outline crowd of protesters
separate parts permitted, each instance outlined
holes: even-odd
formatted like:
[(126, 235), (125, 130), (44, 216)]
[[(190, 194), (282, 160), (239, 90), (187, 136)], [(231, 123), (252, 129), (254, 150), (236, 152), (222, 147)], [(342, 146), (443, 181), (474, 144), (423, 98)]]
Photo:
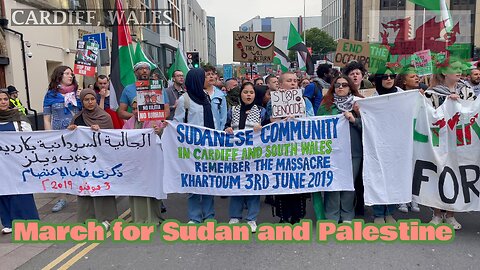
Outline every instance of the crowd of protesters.
[[(232, 133), (237, 130), (248, 129), (260, 130), (262, 126), (281, 119), (272, 117), (270, 92), (301, 88), (303, 92), (305, 117), (343, 114), (350, 124), (352, 163), (355, 191), (338, 191), (301, 194), (266, 196), (265, 202), (272, 205), (279, 222), (295, 224), (305, 217), (308, 198), (312, 199), (316, 220), (326, 219), (349, 224), (353, 218), (364, 216), (362, 172), (362, 128), (361, 115), (356, 101), (364, 97), (360, 92), (365, 89), (374, 89), (374, 96), (419, 89), (435, 108), (440, 106), (447, 98), (473, 100), (480, 94), (480, 71), (477, 67), (465, 69), (460, 61), (450, 59), (436, 70), (433, 76), (417, 76), (415, 67), (409, 66), (400, 68), (380, 67), (373, 75), (360, 63), (353, 61), (340, 70), (328, 64), (319, 64), (315, 76), (304, 75), (300, 72), (285, 72), (277, 76), (270, 74), (251, 80), (247, 78), (221, 78), (213, 66), (191, 69), (185, 74), (179, 70), (174, 71), (171, 85), (163, 90), (163, 95), (167, 119)], [(61, 66), (53, 70), (43, 103), (44, 130), (72, 130), (79, 126), (88, 126), (94, 130), (114, 128), (134, 129), (139, 128), (153, 128), (160, 137), (166, 124), (162, 121), (138, 122), (135, 84), (126, 86), (121, 95), (117, 112), (111, 109), (109, 101), (109, 77), (100, 74), (93, 86), (80, 90), (71, 67)], [(18, 92), (13, 86), (0, 90), (0, 131), (27, 131), (31, 129), (25, 117), (28, 113), (18, 98)], [(38, 215), (32, 194), (26, 195), (0, 195), (0, 215), (3, 226), (2, 233), (11, 233), (11, 224), (13, 219), (38, 219)], [(78, 196), (78, 221), (83, 223), (86, 219), (95, 218), (109, 228), (109, 222), (118, 217), (115, 196), (96, 197)], [(245, 219), (255, 233), (261, 201), (259, 196), (230, 196), (229, 224), (239, 223), (244, 217), (243, 212), (246, 208)], [(135, 222), (161, 222), (166, 208), (162, 201), (152, 198), (130, 197), (130, 207)], [(210, 195), (189, 194), (187, 201), (189, 223), (198, 223), (215, 218), (215, 197)], [(393, 215), (397, 209), (403, 212), (420, 212), (419, 205), (413, 201), (409, 204), (373, 206), (374, 223), (396, 223)], [(453, 212), (433, 209), (432, 223), (437, 224), (444, 222), (450, 224), (456, 229), (461, 229), (461, 225), (455, 218)], [(146, 80), (155, 75), (148, 63), (140, 62), (133, 67), (137, 80)], [(60, 195), (52, 210), (56, 213), (67, 207), (67, 195)]]

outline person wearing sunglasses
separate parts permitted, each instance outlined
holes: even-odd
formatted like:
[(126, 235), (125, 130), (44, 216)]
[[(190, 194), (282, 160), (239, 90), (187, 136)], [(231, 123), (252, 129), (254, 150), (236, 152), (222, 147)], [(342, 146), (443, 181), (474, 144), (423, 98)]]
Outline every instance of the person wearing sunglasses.
[[(353, 176), (352, 181), (357, 177), (360, 172), (360, 168), (362, 161), (363, 152), (362, 141), (362, 125), (359, 112), (358, 107), (355, 103), (356, 99), (364, 97), (359, 94), (358, 89), (350, 78), (345, 75), (341, 75), (333, 80), (332, 84), (323, 98), (320, 106), (317, 115), (332, 115), (343, 114), (350, 123), (350, 132)], [(320, 192), (313, 193), (313, 204), (315, 213), (317, 220), (326, 219), (338, 222), (350, 223), (355, 215), (355, 191), (329, 191), (324, 193), (324, 205), (322, 205), (322, 198)]]
[[(374, 96), (389, 94), (405, 91), (398, 87), (394, 85), (395, 81), (396, 75), (394, 71), (388, 68), (384, 67), (378, 70), (374, 77), (375, 83), (376, 93), (375, 91)], [(378, 224), (391, 223), (396, 223), (396, 220), (393, 218), (393, 214), (397, 208), (395, 204), (390, 205), (373, 205), (374, 219), (374, 223)]]
[(375, 96), (394, 93), (399, 92), (404, 92), (402, 91), (404, 90), (399, 87), (395, 86), (395, 79), (397, 75), (396, 75), (394, 71), (388, 68), (380, 68), (377, 73), (374, 77), (376, 92), (374, 95)]

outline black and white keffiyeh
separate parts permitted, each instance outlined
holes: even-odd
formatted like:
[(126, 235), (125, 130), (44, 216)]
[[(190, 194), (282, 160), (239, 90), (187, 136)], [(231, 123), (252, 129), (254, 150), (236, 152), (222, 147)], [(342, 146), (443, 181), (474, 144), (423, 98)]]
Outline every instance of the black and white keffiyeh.
[(352, 94), (350, 94), (346, 96), (339, 96), (335, 94), (334, 95), (334, 100), (333, 102), (340, 111), (344, 112), (348, 112), (352, 110), (353, 109), (354, 97)]

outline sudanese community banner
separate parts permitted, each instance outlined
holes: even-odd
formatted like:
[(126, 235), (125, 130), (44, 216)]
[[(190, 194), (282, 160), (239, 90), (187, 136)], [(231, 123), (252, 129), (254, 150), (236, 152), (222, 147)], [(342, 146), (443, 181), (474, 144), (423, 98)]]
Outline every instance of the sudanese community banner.
[(422, 105), (425, 109), (419, 111), (415, 123), (413, 193), (416, 201), (427, 206), (453, 211), (480, 211), (480, 122), (479, 118), (480, 108), (480, 99), (469, 101), (447, 99), (436, 111), (431, 105), (426, 102)]
[(352, 173), (349, 124), (345, 117), (340, 115), (317, 117), (276, 122), (265, 126), (258, 133), (250, 129), (238, 131), (232, 134), (177, 122), (170, 122), (162, 135), (162, 144), (165, 157), (164, 186), (165, 193), (189, 193), (219, 195), (249, 195), (306, 193), (320, 191), (354, 190)]
[(103, 196), (108, 195), (128, 195), (154, 197), (159, 199), (166, 198), (161, 181), (159, 176), (163, 170), (163, 158), (159, 139), (152, 129), (122, 130), (106, 130), (94, 131), (89, 128), (79, 127), (74, 131), (64, 130), (60, 131), (14, 132), (3, 132), (0, 138), (0, 169), (3, 173), (0, 195), (38, 193), (67, 193), (75, 195)]

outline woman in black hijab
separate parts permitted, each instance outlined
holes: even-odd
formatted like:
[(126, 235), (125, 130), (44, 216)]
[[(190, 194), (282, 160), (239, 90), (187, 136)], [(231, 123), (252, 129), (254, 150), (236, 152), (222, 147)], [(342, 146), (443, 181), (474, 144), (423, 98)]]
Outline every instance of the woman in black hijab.
[(395, 81), (396, 75), (394, 71), (388, 68), (380, 68), (374, 78), (375, 82), (375, 87), (377, 91), (375, 95), (381, 95), (394, 93), (399, 92), (403, 92), (403, 90), (395, 85)]
[[(206, 88), (205, 81), (205, 71), (202, 69), (196, 68), (190, 70), (186, 76), (185, 84), (187, 92), (179, 98), (175, 112), (174, 121), (215, 129), (214, 119), (212, 109), (210, 98), (204, 90)], [(188, 196), (188, 209), (189, 223), (200, 223), (207, 219), (213, 219), (215, 215), (214, 206), (214, 198), (212, 195), (190, 194)]]

